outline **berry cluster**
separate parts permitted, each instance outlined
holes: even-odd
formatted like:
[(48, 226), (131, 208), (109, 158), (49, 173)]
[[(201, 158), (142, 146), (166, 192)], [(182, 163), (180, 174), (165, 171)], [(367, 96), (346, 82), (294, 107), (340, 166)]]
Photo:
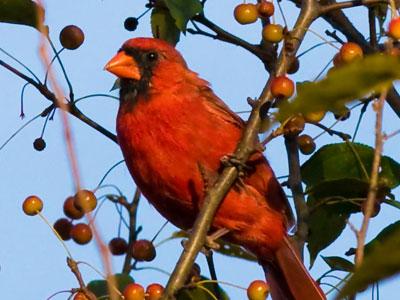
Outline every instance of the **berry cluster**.
[(123, 294), (125, 300), (159, 300), (163, 292), (163, 286), (159, 284), (154, 283), (150, 285), (147, 287), (146, 292), (141, 284), (134, 283), (130, 284), (124, 289)]

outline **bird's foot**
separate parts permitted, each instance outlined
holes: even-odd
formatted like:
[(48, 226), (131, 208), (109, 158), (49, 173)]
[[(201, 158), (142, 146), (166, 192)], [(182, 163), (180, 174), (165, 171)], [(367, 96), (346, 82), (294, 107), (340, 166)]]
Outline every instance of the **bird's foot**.
[[(220, 247), (219, 243), (215, 241), (221, 237), (230, 232), (230, 230), (226, 228), (221, 228), (216, 231), (210, 235), (206, 236), (206, 239), (204, 247), (199, 251), (206, 255), (211, 251), (214, 250), (218, 250)], [(182, 246), (185, 248), (188, 241), (187, 239), (183, 239), (181, 242)], [(189, 235), (191, 230), (188, 230)]]
[(245, 171), (251, 170), (251, 167), (250, 167), (244, 163), (233, 154), (229, 154), (221, 158), (221, 162), (225, 167), (230, 166), (231, 168), (231, 166), (235, 167), (238, 171), (239, 173), (239, 177), (245, 176), (244, 175)]

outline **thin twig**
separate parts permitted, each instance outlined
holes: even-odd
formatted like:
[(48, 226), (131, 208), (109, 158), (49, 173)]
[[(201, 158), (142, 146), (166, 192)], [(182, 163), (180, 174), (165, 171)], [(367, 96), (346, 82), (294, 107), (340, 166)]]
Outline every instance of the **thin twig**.
[(72, 273), (74, 274), (78, 281), (81, 290), (88, 299), (92, 300), (96, 300), (96, 296), (86, 287), (86, 285), (83, 280), (77, 264), (75, 261), (68, 257), (67, 259), (67, 263)]
[(378, 177), (381, 157), (383, 149), (384, 138), (382, 132), (383, 108), (385, 99), (387, 94), (387, 89), (385, 89), (377, 101), (373, 105), (374, 110), (376, 113), (375, 138), (375, 149), (370, 180), (370, 185), (368, 195), (365, 206), (364, 216), (361, 228), (357, 237), (357, 248), (356, 253), (355, 264), (358, 268), (362, 262), (364, 254), (364, 245), (369, 223), (373, 210), (374, 202), (377, 194), (378, 186)]
[(374, 4), (385, 3), (389, 3), (389, 1), (385, 0), (352, 0), (350, 1), (338, 2), (337, 4), (336, 2), (325, 6), (322, 6), (320, 10), (320, 14), (323, 15), (329, 12), (336, 10), (340, 10), (348, 8), (356, 7), (361, 6), (368, 6)]

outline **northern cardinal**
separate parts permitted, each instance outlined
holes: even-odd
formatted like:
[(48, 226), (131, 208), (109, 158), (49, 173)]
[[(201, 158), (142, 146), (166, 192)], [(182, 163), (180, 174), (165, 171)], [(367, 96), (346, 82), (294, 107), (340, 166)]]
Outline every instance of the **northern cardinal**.
[[(242, 134), (245, 123), (240, 117), (230, 110), (228, 106), (214, 94), (205, 80), (199, 78), (197, 74), (189, 70), (181, 54), (166, 42), (151, 38), (137, 38), (126, 41), (114, 58), (106, 65), (106, 69), (120, 78), (120, 104), (117, 120), (117, 136), (127, 166), (135, 182), (149, 202), (167, 219), (179, 228), (186, 230), (191, 228), (204, 198), (206, 186), (214, 183), (222, 167), (221, 158), (233, 153)], [(287, 231), (292, 221), (290, 207), (283, 191), (265, 157), (260, 153), (253, 155), (248, 162), (244, 176), (231, 188), (219, 208), (212, 223), (211, 233), (220, 230), (229, 231), (221, 238), (244, 247), (255, 255), (265, 270), (273, 300), (320, 300), (326, 298), (307, 271), (288, 241)]]

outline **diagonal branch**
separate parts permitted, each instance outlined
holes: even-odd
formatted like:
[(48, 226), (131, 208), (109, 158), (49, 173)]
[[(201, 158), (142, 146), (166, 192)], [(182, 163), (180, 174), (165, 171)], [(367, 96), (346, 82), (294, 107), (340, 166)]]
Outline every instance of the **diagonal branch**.
[[(58, 107), (56, 95), (51, 91), (49, 90), (47, 86), (32, 79), (1, 60), (0, 61), (0, 65), (7, 69), (16, 75), (32, 85), (47, 99), (53, 103), (54, 107)], [(85, 115), (75, 106), (74, 102), (68, 102), (66, 105), (68, 112), (88, 125), (104, 135), (116, 143), (117, 143), (117, 137), (112, 133), (100, 125), (89, 118)]]
[[(232, 166), (228, 166), (223, 169), (221, 174), (214, 185), (210, 188), (195, 222), (188, 241), (182, 254), (169, 280), (164, 293), (161, 299), (174, 299), (174, 295), (183, 285), (187, 277), (197, 255), (205, 243), (206, 236), (210, 228), (213, 217), (222, 200), (230, 188), (237, 178), (238, 172), (236, 168)], [(257, 144), (257, 137), (261, 123), (260, 109), (268, 102), (271, 102), (273, 98), (269, 90), (270, 78), (266, 84), (257, 102), (255, 103), (241, 138), (235, 151), (234, 155), (240, 162), (244, 164), (254, 152), (255, 145)], [(305, 35), (307, 29), (317, 16), (315, 7), (317, 7), (313, 0), (304, 0), (300, 14), (294, 28), (288, 37), (286, 43), (290, 43), (292, 53), (296, 53)], [(284, 63), (285, 55), (281, 52), (277, 65), (276, 74), (280, 75), (286, 72)]]

